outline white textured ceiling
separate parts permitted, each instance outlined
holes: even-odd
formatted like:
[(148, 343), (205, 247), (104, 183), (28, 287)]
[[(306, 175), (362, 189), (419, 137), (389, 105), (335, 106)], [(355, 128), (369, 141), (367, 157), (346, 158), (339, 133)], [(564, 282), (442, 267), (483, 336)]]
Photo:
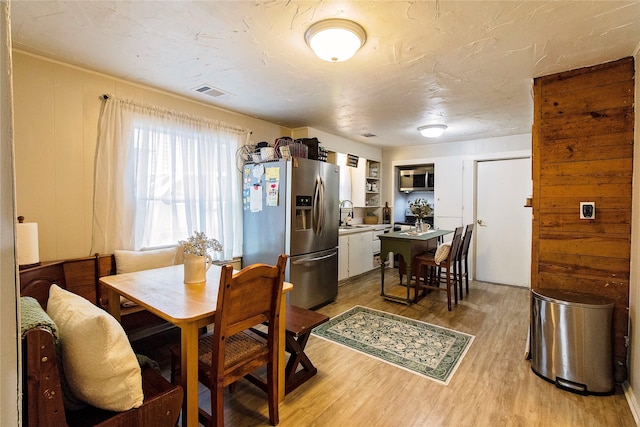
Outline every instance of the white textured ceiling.
[[(380, 147), (413, 146), (429, 143), (415, 129), (428, 123), (446, 123), (450, 128), (437, 142), (448, 142), (531, 132), (533, 102), (531, 92), (532, 78), (631, 56), (640, 43), (640, 1), (431, 1), (11, 1), (13, 47), (182, 95), (291, 128), (308, 126)], [(359, 22), (367, 31), (367, 43), (350, 61), (330, 64), (317, 58), (304, 42), (304, 33), (312, 23), (335, 16)], [(192, 91), (204, 83), (226, 92), (215, 98)], [(360, 136), (368, 132), (377, 136), (368, 138)]]

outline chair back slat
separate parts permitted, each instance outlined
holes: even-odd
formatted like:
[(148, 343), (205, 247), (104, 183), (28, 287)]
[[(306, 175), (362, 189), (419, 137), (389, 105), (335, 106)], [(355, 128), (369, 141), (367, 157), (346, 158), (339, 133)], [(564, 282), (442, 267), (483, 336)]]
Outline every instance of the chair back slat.
[(458, 258), (461, 246), (461, 239), (463, 227), (457, 227), (454, 232), (453, 238), (451, 242), (451, 248), (449, 254), (449, 260), (455, 260)]
[(466, 228), (461, 248), (459, 258), (465, 258), (468, 254), (471, 239), (473, 230), (474, 229), (474, 225), (473, 223), (466, 225)]

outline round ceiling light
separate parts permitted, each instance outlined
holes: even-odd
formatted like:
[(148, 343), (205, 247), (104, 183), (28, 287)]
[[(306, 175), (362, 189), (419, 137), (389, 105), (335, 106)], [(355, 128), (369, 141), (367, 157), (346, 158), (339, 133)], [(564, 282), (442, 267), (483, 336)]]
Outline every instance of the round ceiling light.
[(366, 40), (366, 32), (359, 24), (348, 20), (335, 18), (321, 21), (315, 23), (309, 27), (305, 34), (305, 40), (318, 57), (326, 61), (333, 62), (341, 62), (349, 59), (363, 46)]
[(429, 138), (433, 138), (441, 136), (447, 128), (447, 126), (443, 124), (430, 124), (432, 125), (427, 125), (419, 127), (418, 130), (423, 136)]

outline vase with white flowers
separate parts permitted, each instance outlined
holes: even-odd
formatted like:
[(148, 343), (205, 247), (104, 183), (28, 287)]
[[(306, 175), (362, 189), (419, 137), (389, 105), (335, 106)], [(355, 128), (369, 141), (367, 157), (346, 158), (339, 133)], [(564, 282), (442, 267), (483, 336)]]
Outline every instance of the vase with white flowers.
[(206, 282), (206, 273), (213, 263), (213, 259), (209, 254), (210, 250), (218, 252), (222, 252), (222, 245), (215, 239), (211, 239), (206, 236), (204, 232), (197, 231), (186, 240), (182, 240), (178, 242), (184, 254), (184, 284), (198, 284)]
[[(417, 218), (416, 223), (416, 231), (420, 232), (426, 231), (431, 227), (427, 224), (426, 227), (424, 222), (424, 221), (433, 211), (426, 199), (420, 198), (416, 198), (413, 202), (409, 201), (409, 208), (413, 215)], [(425, 226), (427, 230), (424, 231)]]

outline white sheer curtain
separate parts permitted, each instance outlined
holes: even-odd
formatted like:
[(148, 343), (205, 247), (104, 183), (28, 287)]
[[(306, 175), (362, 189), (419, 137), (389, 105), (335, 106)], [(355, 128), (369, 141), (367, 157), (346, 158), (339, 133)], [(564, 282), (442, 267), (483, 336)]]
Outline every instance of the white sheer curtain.
[(223, 246), (223, 253), (213, 255), (226, 260), (242, 255), (242, 210), (239, 173), (236, 168), (235, 154), (237, 149), (249, 137), (249, 131), (214, 121), (126, 100), (109, 98), (105, 103), (100, 122), (96, 161), (92, 253), (110, 253), (117, 249), (137, 250), (174, 244), (197, 231), (204, 231), (208, 237), (217, 239)]

